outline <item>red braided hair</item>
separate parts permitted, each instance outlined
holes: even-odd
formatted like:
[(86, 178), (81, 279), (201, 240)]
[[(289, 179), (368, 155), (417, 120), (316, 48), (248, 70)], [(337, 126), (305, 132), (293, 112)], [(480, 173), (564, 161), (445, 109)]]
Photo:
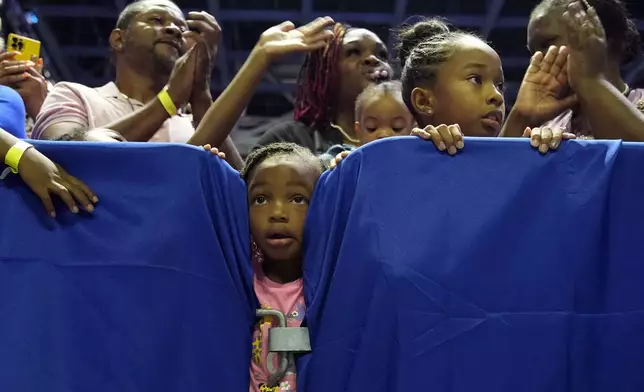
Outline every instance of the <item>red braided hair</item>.
[(337, 22), (333, 27), (334, 37), (326, 47), (308, 54), (298, 76), (298, 87), (295, 105), (294, 120), (303, 122), (311, 127), (326, 126), (332, 122), (332, 112), (338, 95), (339, 79), (339, 61), (343, 39), (350, 26)]

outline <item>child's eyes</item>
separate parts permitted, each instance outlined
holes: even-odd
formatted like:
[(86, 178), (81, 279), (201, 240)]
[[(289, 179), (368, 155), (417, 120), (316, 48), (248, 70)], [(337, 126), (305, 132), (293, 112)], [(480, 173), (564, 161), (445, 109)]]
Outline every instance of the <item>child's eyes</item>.
[(403, 127), (393, 127), (393, 131), (396, 133), (398, 133), (402, 132), (405, 128)]
[(473, 83), (478, 84), (482, 84), (482, 78), (479, 76), (470, 76), (467, 80)]
[(308, 199), (306, 197), (299, 195), (292, 197), (292, 201), (297, 204), (304, 204), (308, 203)]
[(497, 84), (497, 88), (501, 93), (505, 93), (507, 87), (505, 83), (506, 82), (501, 82)]
[(151, 21), (158, 23), (162, 23), (162, 19), (160, 17), (156, 16), (151, 18)]
[(267, 202), (267, 198), (265, 196), (259, 195), (261, 196), (256, 196), (252, 201), (253, 204), (260, 204), (258, 205), (264, 204)]

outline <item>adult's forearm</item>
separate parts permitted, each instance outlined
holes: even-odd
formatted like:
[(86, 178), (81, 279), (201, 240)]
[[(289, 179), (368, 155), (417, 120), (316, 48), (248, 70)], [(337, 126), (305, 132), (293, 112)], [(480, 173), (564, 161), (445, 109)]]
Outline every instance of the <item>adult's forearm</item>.
[(165, 121), (169, 118), (169, 115), (161, 103), (158, 99), (154, 99), (141, 108), (130, 114), (106, 125), (102, 127), (110, 129), (118, 132), (122, 135), (129, 141), (137, 141), (142, 142), (150, 140), (154, 135), (162, 126)]
[(605, 79), (591, 79), (582, 82), (575, 88), (584, 114), (588, 120), (595, 139), (621, 139), (627, 141), (644, 141), (644, 116), (621, 92)]
[(207, 111), (199, 123), (195, 133), (187, 143), (197, 145), (210, 144), (216, 146), (221, 146), (228, 136), (252, 97), (268, 66), (268, 61), (261, 49), (255, 49), (232, 81)]

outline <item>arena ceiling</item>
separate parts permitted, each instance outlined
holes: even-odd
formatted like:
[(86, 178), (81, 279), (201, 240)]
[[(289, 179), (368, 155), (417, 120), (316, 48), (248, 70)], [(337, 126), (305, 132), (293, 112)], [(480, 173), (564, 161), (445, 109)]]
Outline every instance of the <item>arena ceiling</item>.
[[(335, 0), (178, 0), (178, 4), (185, 10), (207, 10), (217, 18), (223, 29), (223, 47), (220, 51), (218, 65), (213, 75), (213, 92), (217, 93), (224, 88), (239, 68), (262, 31), (286, 19), (296, 23), (310, 20), (316, 16), (329, 15), (340, 21), (373, 30), (390, 43), (392, 42), (391, 28), (416, 15), (440, 15), (446, 17), (459, 27), (475, 31), (487, 38), (502, 56), (506, 77), (509, 83), (508, 98), (510, 105), (529, 60), (526, 44), (526, 28), (529, 13), (537, 0)], [(109, 61), (108, 36), (115, 23), (118, 11), (124, 8), (127, 0), (4, 0), (4, 17), (9, 29), (38, 37), (44, 43), (44, 55), (53, 79), (74, 81), (89, 85), (101, 85), (112, 78), (112, 68)], [(290, 109), (301, 58), (289, 58), (273, 67), (263, 82), (249, 108), (249, 114), (276, 116), (285, 113)], [(624, 69), (632, 84), (644, 85), (644, 62), (640, 59)], [(630, 0), (629, 8), (644, 32), (644, 1)]]

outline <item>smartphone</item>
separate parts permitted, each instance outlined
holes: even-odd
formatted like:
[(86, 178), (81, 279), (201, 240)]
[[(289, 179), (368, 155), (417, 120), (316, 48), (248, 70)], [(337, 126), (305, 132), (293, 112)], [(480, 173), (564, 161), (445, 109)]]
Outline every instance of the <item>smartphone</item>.
[(10, 33), (7, 40), (6, 44), (8, 52), (19, 52), (20, 54), (15, 56), (15, 60), (23, 61), (27, 61), (40, 58), (40, 54), (41, 42), (30, 38), (11, 33)]

